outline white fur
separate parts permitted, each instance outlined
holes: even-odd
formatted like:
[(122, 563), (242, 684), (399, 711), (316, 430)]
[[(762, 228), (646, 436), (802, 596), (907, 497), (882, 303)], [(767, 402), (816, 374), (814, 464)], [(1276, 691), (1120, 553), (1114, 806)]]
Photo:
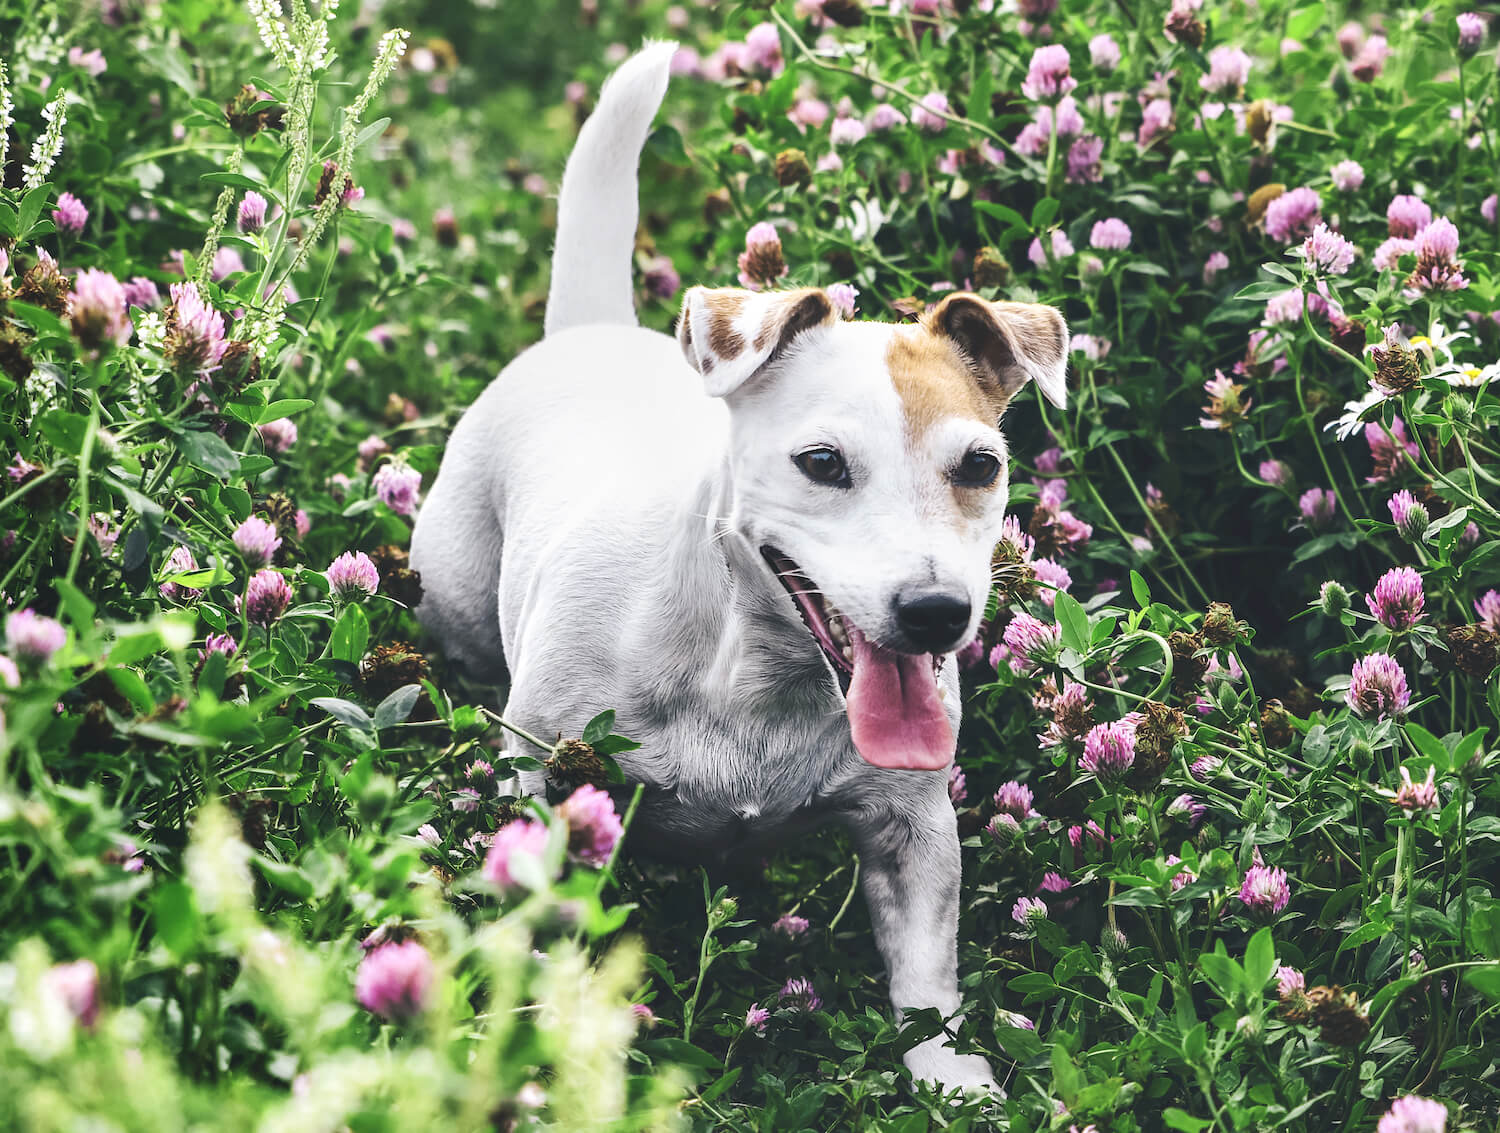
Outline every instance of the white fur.
[[(485, 677), (511, 671), (506, 717), (539, 736), (576, 735), (597, 711), (616, 708), (617, 730), (644, 743), (620, 760), (629, 777), (648, 786), (631, 840), (634, 848), (700, 860), (708, 853), (745, 855), (832, 817), (848, 826), (861, 856), (861, 875), (896, 1009), (934, 1006), (949, 1017), (959, 1009), (955, 958), (960, 866), (956, 821), (943, 772), (885, 770), (865, 762), (853, 747), (842, 694), (827, 662), (759, 551), (768, 542), (790, 557), (869, 638), (899, 641), (892, 596), (910, 584), (940, 585), (969, 596), (973, 609), (965, 641), (979, 623), (1006, 496), (1003, 475), (982, 517), (957, 517), (945, 475), (973, 444), (1005, 454), (999, 430), (969, 419), (949, 418), (913, 441), (884, 359), (893, 325), (836, 322), (807, 329), (769, 361), (732, 375), (711, 360), (700, 376), (672, 338), (633, 326), (626, 227), (635, 227), (635, 155), (664, 89), (670, 50), (660, 44), (631, 59), (611, 80), (568, 163), (546, 339), (513, 361), (460, 420), (417, 524), (411, 554), (427, 595), (418, 614), (452, 660)], [(940, 1035), (906, 1054), (914, 1075), (951, 1087), (994, 1087), (984, 1059), (957, 1054)], [(835, 444), (847, 455), (857, 486), (843, 491), (809, 482), (790, 458), (813, 443)], [(954, 730), (960, 717), (956, 665), (949, 659), (938, 679)], [(743, 307), (747, 343), (780, 300), (760, 296)], [(1046, 377), (1053, 393), (1061, 381), (1061, 363)], [(702, 323), (694, 340), (702, 352), (709, 329)]]

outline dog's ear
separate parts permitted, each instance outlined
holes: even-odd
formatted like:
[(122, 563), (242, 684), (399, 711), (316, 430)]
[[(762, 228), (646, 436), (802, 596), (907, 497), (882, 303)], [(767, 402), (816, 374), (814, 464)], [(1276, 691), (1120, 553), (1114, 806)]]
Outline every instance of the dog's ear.
[(945, 297), (925, 319), (931, 331), (950, 340), (970, 363), (980, 381), (1004, 405), (1030, 380), (1035, 380), (1045, 398), (1060, 409), (1066, 401), (1066, 375), (1069, 333), (1060, 313), (1048, 305), (1002, 301), (991, 302), (969, 293), (956, 293)]
[(734, 288), (711, 289), (699, 286), (687, 290), (676, 334), (687, 361), (702, 375), (706, 392), (713, 397), (727, 397), (788, 348), (797, 335), (838, 321), (833, 305), (824, 290), (811, 288), (784, 292), (755, 292)]

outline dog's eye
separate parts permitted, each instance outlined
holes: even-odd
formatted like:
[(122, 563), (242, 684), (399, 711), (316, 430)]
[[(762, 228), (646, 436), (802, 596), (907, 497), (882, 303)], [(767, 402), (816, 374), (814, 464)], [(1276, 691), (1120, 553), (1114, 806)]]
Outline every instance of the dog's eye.
[(798, 454), (792, 458), (800, 470), (811, 480), (817, 483), (844, 488), (849, 487), (851, 483), (846, 464), (841, 454), (837, 450), (830, 448), (814, 448)]
[(983, 488), (992, 485), (998, 476), (1001, 467), (999, 458), (992, 453), (979, 450), (969, 451), (951, 474), (952, 482), (959, 486)]

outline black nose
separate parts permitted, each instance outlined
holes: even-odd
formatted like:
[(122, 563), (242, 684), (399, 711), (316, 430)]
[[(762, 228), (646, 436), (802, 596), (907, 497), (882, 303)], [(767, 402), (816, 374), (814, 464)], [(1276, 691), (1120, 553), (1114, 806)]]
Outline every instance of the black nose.
[(954, 646), (967, 627), (972, 608), (964, 596), (942, 591), (904, 593), (896, 599), (895, 610), (898, 623), (909, 640), (920, 649), (931, 652), (942, 652)]

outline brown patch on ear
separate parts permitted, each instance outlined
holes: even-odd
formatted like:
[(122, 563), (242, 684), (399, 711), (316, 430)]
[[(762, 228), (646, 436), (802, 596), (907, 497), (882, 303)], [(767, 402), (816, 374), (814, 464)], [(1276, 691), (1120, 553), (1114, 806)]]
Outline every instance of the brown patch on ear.
[[(767, 362), (773, 360), (784, 346), (790, 342), (798, 333), (828, 321), (833, 317), (832, 305), (826, 294), (821, 289), (804, 289), (786, 294), (788, 301), (776, 316), (766, 320), (762, 325), (753, 344), (755, 350), (762, 351), (776, 344)], [(793, 296), (802, 296), (792, 302)]]
[(1006, 398), (998, 397), (978, 381), (971, 362), (949, 337), (934, 333), (926, 324), (894, 331), (886, 352), (886, 363), (904, 410), (911, 435), (919, 437), (939, 421), (951, 417), (970, 418), (992, 428), (996, 425), (1004, 409)]
[(744, 338), (734, 326), (734, 321), (741, 313), (743, 302), (742, 296), (733, 292), (713, 291), (705, 293), (704, 305), (709, 317), (708, 345), (713, 354), (726, 361), (738, 356), (747, 347)]
[(923, 321), (932, 334), (949, 339), (970, 365), (976, 379), (991, 397), (998, 400), (1002, 414), (1007, 403), (1033, 377), (1042, 385), (1044, 395), (1061, 405), (1067, 348), (1067, 329), (1056, 309), (1043, 305), (1004, 301), (989, 302), (969, 293), (954, 293), (945, 298)]

